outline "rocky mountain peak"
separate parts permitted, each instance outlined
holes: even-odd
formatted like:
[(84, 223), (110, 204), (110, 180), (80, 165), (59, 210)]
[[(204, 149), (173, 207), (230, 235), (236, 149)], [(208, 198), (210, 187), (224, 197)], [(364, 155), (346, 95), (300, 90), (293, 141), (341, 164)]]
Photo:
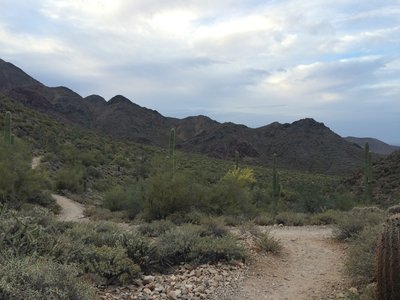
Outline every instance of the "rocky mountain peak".
[(133, 102), (127, 98), (121, 95), (116, 95), (108, 101), (109, 106), (110, 105), (121, 104), (133, 104)]

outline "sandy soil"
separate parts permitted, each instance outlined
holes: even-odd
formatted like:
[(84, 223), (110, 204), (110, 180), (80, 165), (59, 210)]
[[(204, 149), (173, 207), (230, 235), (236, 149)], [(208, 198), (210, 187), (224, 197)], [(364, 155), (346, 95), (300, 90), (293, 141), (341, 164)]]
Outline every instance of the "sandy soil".
[(348, 288), (342, 273), (345, 252), (342, 245), (332, 239), (332, 228), (322, 226), (311, 226), (309, 227), (284, 227), (271, 229), (271, 234), (281, 240), (284, 248), (283, 252), (280, 256), (262, 255), (257, 255), (246, 276), (232, 300), (239, 300), (246, 299), (251, 300), (274, 299), (293, 299), (297, 300), (306, 299), (333, 299), (342, 298), (343, 292)]
[(42, 157), (43, 156), (37, 156), (39, 157), (35, 157), (32, 159), (31, 166), (32, 169), (36, 169), (40, 164)]
[(81, 204), (66, 197), (60, 195), (54, 194), (52, 194), (52, 197), (56, 200), (57, 204), (61, 207), (61, 211), (59, 215), (57, 215), (57, 219), (61, 221), (67, 221), (84, 222), (88, 221), (88, 219), (84, 217), (84, 206)]

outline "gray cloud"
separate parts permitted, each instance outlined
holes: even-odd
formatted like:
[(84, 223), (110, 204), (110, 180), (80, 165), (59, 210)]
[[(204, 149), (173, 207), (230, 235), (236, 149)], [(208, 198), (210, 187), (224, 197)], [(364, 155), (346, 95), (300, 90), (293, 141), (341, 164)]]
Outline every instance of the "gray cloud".
[(392, 141), (400, 141), (397, 135), (398, 127), (400, 72), (400, 11), (397, 0), (378, 1), (318, 0), (247, 1), (231, 0), (212, 1), (154, 0), (123, 1), (91, 0), (33, 0), (0, 0), (0, 57), (16, 64), (44, 83), (50, 85), (66, 85), (83, 95), (98, 93), (109, 99), (116, 94), (123, 94), (140, 104), (173, 116), (185, 116), (191, 114), (207, 114), (222, 121), (230, 120), (256, 127), (274, 121), (289, 122), (301, 117), (313, 117), (326, 123), (341, 134), (370, 135)]

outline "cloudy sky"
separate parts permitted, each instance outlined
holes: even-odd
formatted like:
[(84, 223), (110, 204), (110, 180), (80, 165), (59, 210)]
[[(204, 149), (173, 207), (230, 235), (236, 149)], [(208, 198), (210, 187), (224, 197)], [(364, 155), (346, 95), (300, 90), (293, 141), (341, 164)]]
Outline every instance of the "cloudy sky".
[(117, 94), (122, 94), (138, 104), (154, 109), (167, 116), (184, 117), (190, 115), (205, 114), (219, 121), (231, 121), (257, 127), (276, 121), (291, 122), (300, 118), (311, 117), (322, 122), (341, 135), (372, 136), (393, 143), (400, 143), (400, 0), (157, 0), (0, 0), (0, 58), (12, 62), (43, 83), (50, 86), (66, 85), (83, 96), (96, 93), (108, 99)]

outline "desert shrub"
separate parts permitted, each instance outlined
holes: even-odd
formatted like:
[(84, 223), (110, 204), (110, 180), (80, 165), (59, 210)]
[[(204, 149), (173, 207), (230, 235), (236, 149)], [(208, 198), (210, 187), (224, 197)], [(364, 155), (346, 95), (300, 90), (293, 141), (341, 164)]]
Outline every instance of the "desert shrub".
[(184, 223), (196, 224), (197, 225), (201, 224), (201, 223), (205, 216), (204, 213), (203, 213), (198, 210), (192, 210), (185, 214), (184, 215)]
[(271, 233), (267, 231), (267, 232), (260, 233), (255, 236), (255, 239), (256, 245), (260, 251), (266, 252), (270, 252), (274, 254), (277, 254), (281, 252), (283, 247), (282, 246), (281, 242), (270, 234)]
[(144, 218), (149, 221), (151, 220), (162, 219), (174, 213), (181, 212), (188, 212), (193, 205), (190, 188), (191, 186), (191, 181), (190, 177), (179, 173), (172, 179), (170, 172), (165, 172), (152, 176), (145, 181), (143, 191), (141, 197), (144, 204)]
[(312, 225), (321, 225), (336, 224), (338, 223), (341, 216), (341, 213), (337, 211), (333, 210), (326, 210), (326, 211), (315, 214), (310, 217), (310, 219), (309, 223)]
[(142, 236), (133, 232), (123, 234), (119, 237), (118, 244), (126, 249), (128, 257), (140, 266), (143, 271), (149, 270), (158, 263), (158, 258), (155, 244)]
[(251, 221), (247, 221), (247, 222), (242, 223), (239, 227), (241, 234), (246, 234), (248, 233), (252, 235), (253, 236), (257, 236), (261, 234), (262, 232), (260, 228), (255, 223)]
[(198, 238), (193, 245), (188, 256), (193, 261), (199, 263), (215, 262), (223, 260), (229, 261), (234, 260), (241, 260), (245, 258), (246, 254), (244, 248), (238, 244), (236, 239), (228, 235), (223, 237), (219, 237), (207, 236)]
[(24, 258), (13, 258), (8, 260), (0, 265), (0, 274), (3, 274), (0, 278), (0, 298), (6, 300), (10, 299), (21, 300), (29, 299), (33, 300), (50, 299), (90, 300), (95, 298), (95, 293), (92, 287), (81, 280), (78, 276), (78, 271), (72, 267), (58, 264), (49, 260), (26, 257)]
[(70, 229), (66, 230), (65, 234), (69, 236), (72, 240), (76, 241), (80, 241), (83, 245), (94, 245), (99, 247), (104, 246), (108, 246), (112, 247), (116, 245), (119, 238), (123, 233), (124, 235), (124, 230), (118, 227), (114, 224), (110, 222), (99, 222), (94, 224), (82, 223), (75, 223)]
[(299, 213), (293, 212), (287, 211), (289, 212), (282, 212), (278, 214), (275, 218), (276, 223), (278, 224), (282, 224), (288, 226), (302, 226), (306, 224), (307, 220), (307, 215), (303, 213)]
[(140, 271), (140, 267), (131, 260), (128, 256), (126, 248), (114, 246), (115, 247), (103, 246), (99, 247), (90, 245), (92, 246), (85, 247), (76, 259), (85, 273), (90, 273), (97, 276), (97, 281), (105, 284), (126, 283), (136, 277)]
[(244, 221), (244, 219), (237, 216), (227, 215), (225, 215), (223, 216), (225, 224), (228, 226), (237, 226), (241, 225)]
[(265, 213), (262, 213), (260, 214), (254, 218), (254, 222), (256, 225), (263, 226), (273, 225), (275, 223), (274, 220), (273, 216), (269, 214)]
[(382, 223), (385, 216), (384, 212), (378, 208), (374, 207), (364, 207), (360, 208), (355, 208), (349, 212), (343, 213), (342, 217), (338, 219), (337, 227), (335, 231), (335, 235), (337, 239), (342, 240), (346, 240), (351, 238), (361, 232), (365, 228), (369, 226), (373, 226)]
[(229, 233), (228, 232), (225, 226), (224, 220), (223, 218), (209, 217), (204, 217), (201, 222), (201, 225), (199, 231), (200, 236), (208, 236), (221, 237), (225, 236)]
[(387, 212), (389, 215), (396, 214), (400, 213), (400, 205), (396, 205), (389, 207), (387, 210)]
[(85, 172), (82, 167), (76, 166), (66, 166), (57, 173), (56, 178), (56, 185), (57, 189), (62, 190), (68, 190), (72, 192), (78, 193), (82, 193), (84, 189)]
[(103, 174), (102, 173), (98, 168), (91, 166), (87, 168), (87, 175), (92, 178), (99, 179), (99, 178), (103, 178)]
[(41, 190), (31, 196), (29, 200), (30, 203), (34, 203), (42, 206), (51, 208), (54, 211), (58, 211), (59, 209), (57, 204), (53, 197), (51, 195), (49, 191)]
[(116, 186), (106, 192), (103, 203), (103, 206), (111, 211), (118, 211), (127, 209), (129, 206), (129, 194), (120, 186)]
[(170, 221), (166, 220), (156, 220), (149, 223), (141, 223), (137, 229), (139, 233), (145, 236), (152, 237), (157, 237), (163, 234), (174, 227), (176, 226)]
[(193, 262), (197, 263), (212, 262), (222, 260), (243, 259), (245, 256), (245, 251), (239, 244), (238, 246), (236, 239), (229, 235), (226, 235), (222, 237), (210, 236), (200, 236), (201, 230), (198, 226), (188, 224), (172, 229), (161, 236), (156, 245), (158, 258), (161, 265), (166, 266), (177, 264), (184, 262)]
[(127, 211), (115, 211), (113, 212), (108, 209), (96, 206), (90, 206), (85, 208), (84, 215), (89, 218), (93, 221), (107, 221), (120, 222), (129, 221), (129, 216)]
[(37, 223), (37, 219), (30, 217), (19, 217), (15, 211), (3, 211), (1, 215), (0, 224), (0, 253), (4, 254), (6, 253), (11, 255), (20, 256), (31, 255), (35, 254), (42, 255), (49, 255), (53, 252), (57, 245), (57, 240), (53, 237), (52, 232), (46, 231), (44, 227)]
[(196, 241), (199, 237), (198, 227), (193, 225), (188, 224), (173, 229), (160, 236), (160, 237), (156, 245), (157, 253), (159, 260), (162, 265), (172, 265), (177, 264), (181, 262), (185, 262), (189, 261), (189, 255), (192, 248)]
[(357, 235), (353, 236), (349, 249), (346, 264), (346, 271), (351, 277), (355, 285), (364, 285), (369, 283), (373, 281), (375, 273), (375, 251), (377, 244), (377, 238), (381, 229), (381, 226), (369, 226), (360, 231)]
[(254, 216), (256, 212), (256, 208), (252, 202), (252, 196), (249, 188), (241, 186), (241, 182), (233, 176), (229, 175), (224, 177), (217, 183), (213, 186), (210, 192), (209, 207), (209, 211), (214, 214), (218, 215), (245, 216)]
[(254, 175), (254, 170), (253, 170), (249, 168), (237, 168), (229, 170), (221, 179), (223, 181), (235, 181), (235, 182), (239, 187), (244, 188), (248, 188), (253, 186), (256, 182), (255, 173)]
[(5, 146), (0, 138), (0, 202), (5, 203), (17, 207), (28, 201), (40, 200), (43, 190), (50, 188), (51, 184), (46, 173), (39, 170), (32, 170), (30, 165), (31, 155), (28, 147), (23, 142), (19, 141), (12, 147)]

